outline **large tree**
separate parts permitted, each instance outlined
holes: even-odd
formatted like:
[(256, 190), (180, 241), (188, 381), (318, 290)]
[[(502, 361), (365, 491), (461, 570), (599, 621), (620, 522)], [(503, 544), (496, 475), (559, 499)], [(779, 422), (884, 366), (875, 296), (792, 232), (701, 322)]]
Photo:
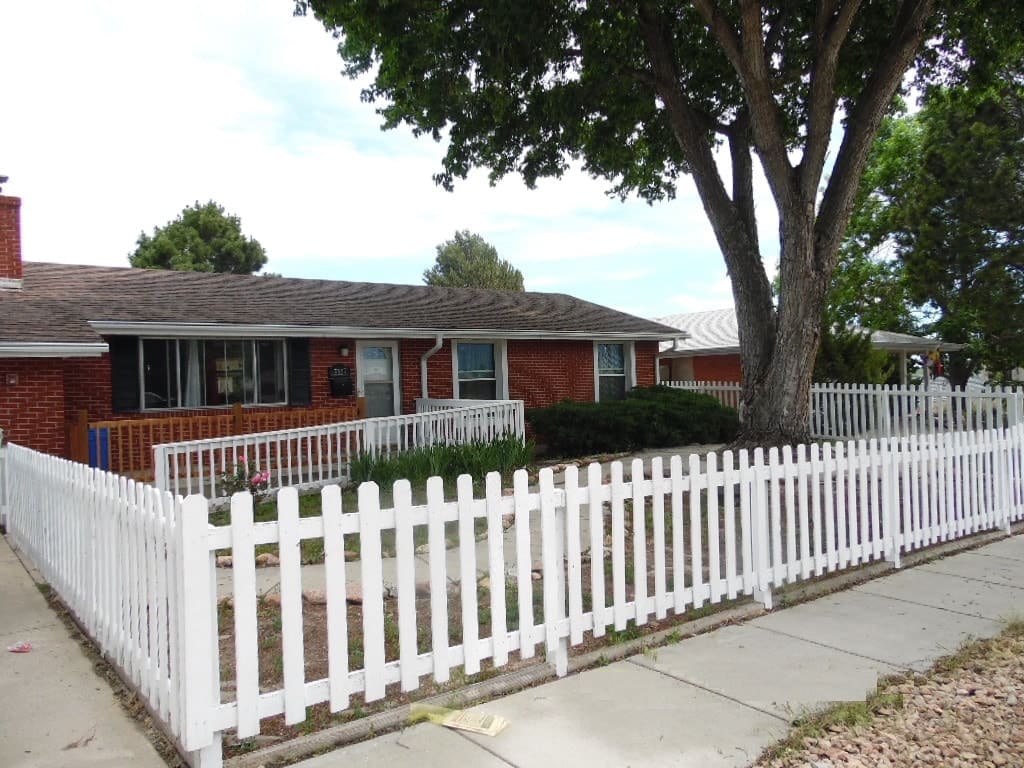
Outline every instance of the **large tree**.
[[(1000, 82), (986, 89), (934, 88), (926, 95), (919, 113), (886, 121), (872, 151), (842, 252), (841, 265), (832, 289), (832, 305), (843, 307), (842, 297), (857, 292), (875, 299), (861, 304), (870, 312), (905, 313), (918, 323), (919, 329), (965, 345), (964, 352), (951, 356), (950, 376), (959, 384), (982, 367), (997, 381), (1006, 381), (1024, 361), (1024, 187), (1024, 78), (1008, 71)], [(886, 275), (886, 282), (863, 279), (869, 275)]]
[[(1020, 37), (1020, 8), (1009, 0), (790, 0), (764, 4), (750, 0), (596, 2), (471, 0), (440, 3), (428, 0), (298, 0), (296, 11), (311, 11), (339, 40), (339, 52), (351, 77), (373, 74), (363, 98), (379, 102), (385, 128), (405, 123), (448, 144), (438, 181), (447, 187), (477, 165), (489, 168), (493, 178), (518, 171), (531, 186), (541, 176), (559, 176), (577, 160), (592, 174), (612, 180), (614, 192), (656, 200), (673, 197), (680, 173), (692, 177), (730, 273), (737, 313), (743, 374), (744, 442), (805, 440), (809, 433), (809, 389), (827, 289), (871, 142), (914, 60), (923, 76), (989, 63), (988, 52)], [(779, 213), (780, 294), (775, 302), (757, 234), (753, 188), (753, 157), (756, 153)], [(835, 116), (843, 115), (844, 132), (827, 182), (822, 186)]]
[(524, 291), (523, 274), (509, 262), (498, 257), (496, 249), (479, 235), (463, 230), (455, 233), (453, 238), (437, 246), (435, 264), (423, 273), (424, 283), (436, 286), (482, 288), (505, 291)]
[(223, 207), (212, 201), (202, 204), (197, 201), (194, 205), (186, 207), (177, 218), (164, 226), (154, 228), (152, 236), (140, 232), (135, 251), (128, 256), (131, 267), (191, 271), (251, 274), (259, 271), (268, 262), (263, 247), (253, 238), (243, 235), (239, 217), (226, 213)]

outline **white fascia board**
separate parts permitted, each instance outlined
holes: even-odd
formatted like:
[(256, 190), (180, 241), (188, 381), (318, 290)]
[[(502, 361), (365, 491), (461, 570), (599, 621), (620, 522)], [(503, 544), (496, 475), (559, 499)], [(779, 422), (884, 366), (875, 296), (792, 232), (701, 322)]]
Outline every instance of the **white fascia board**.
[(89, 326), (100, 335), (125, 335), (159, 337), (198, 338), (305, 337), (316, 338), (360, 338), (367, 339), (436, 338), (439, 333), (447, 339), (480, 339), (563, 340), (567, 339), (663, 341), (678, 337), (678, 332), (670, 334), (650, 333), (577, 331), (499, 330), (478, 329), (462, 330), (407, 328), (375, 328), (340, 326), (305, 326), (274, 324), (165, 323), (161, 322), (146, 323), (114, 321), (90, 321)]
[(60, 343), (38, 342), (0, 342), (0, 358), (60, 358), (83, 357), (98, 357), (108, 352), (108, 345), (104, 343)]
[(722, 347), (698, 349), (691, 349), (675, 350), (671, 348), (660, 351), (658, 357), (665, 358), (690, 357), (712, 355), (725, 355), (740, 354), (739, 346), (733, 347)]

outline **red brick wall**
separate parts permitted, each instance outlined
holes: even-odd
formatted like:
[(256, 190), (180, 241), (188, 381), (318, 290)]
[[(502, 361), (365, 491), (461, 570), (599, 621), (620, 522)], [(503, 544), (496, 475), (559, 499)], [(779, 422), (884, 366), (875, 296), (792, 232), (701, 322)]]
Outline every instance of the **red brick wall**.
[[(338, 406), (356, 406), (356, 397), (334, 397), (330, 395), (330, 388), (328, 375), (330, 367), (336, 365), (351, 366), (354, 386), (356, 374), (356, 345), (353, 339), (335, 339), (313, 338), (310, 342), (311, 388), (311, 405), (316, 408)], [(340, 348), (347, 348), (348, 355), (343, 357), (340, 353)]]
[[(420, 362), (423, 355), (435, 345), (435, 339), (407, 339), (399, 341), (399, 347), (402, 413), (415, 413), (415, 400), (421, 396)], [(428, 359), (428, 393), (430, 398), (448, 399), (453, 397), (452, 355), (452, 341), (445, 340), (441, 348)]]
[(636, 386), (640, 387), (653, 386), (656, 380), (657, 358), (659, 342), (635, 342), (636, 374)]
[(527, 409), (550, 405), (567, 398), (579, 401), (594, 401), (594, 360), (593, 343), (589, 341), (565, 341), (509, 340), (507, 346), (510, 399), (523, 399)]
[(64, 454), (66, 441), (63, 360), (50, 358), (16, 359), (0, 359), (0, 424), (6, 438), (16, 443), (37, 450), (59, 455)]
[(20, 280), (23, 276), (20, 228), (20, 211), (21, 199), (16, 197), (0, 196), (0, 279), (13, 279)]
[(732, 382), (738, 382), (742, 381), (740, 357), (737, 353), (729, 355), (694, 356), (693, 360), (694, 380), (699, 381)]
[(69, 418), (75, 416), (82, 408), (88, 411), (89, 419), (93, 421), (113, 419), (110, 362), (108, 353), (100, 357), (92, 358), (70, 358), (63, 361), (63, 371), (66, 412)]

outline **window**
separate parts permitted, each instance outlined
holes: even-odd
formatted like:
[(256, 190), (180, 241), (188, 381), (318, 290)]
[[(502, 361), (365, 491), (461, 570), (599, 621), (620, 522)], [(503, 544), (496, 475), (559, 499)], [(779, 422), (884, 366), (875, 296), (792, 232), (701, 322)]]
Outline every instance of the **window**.
[(503, 372), (504, 348), (501, 343), (479, 342), (461, 342), (455, 344), (455, 397), (463, 399), (492, 400), (506, 397)]
[(595, 343), (595, 397), (597, 401), (619, 400), (624, 398), (627, 391), (632, 386), (633, 374), (632, 345), (620, 343)]
[(184, 339), (141, 339), (141, 367), (144, 409), (220, 406), (236, 403), (251, 404), (281, 404), (287, 400), (285, 343), (281, 340), (232, 339), (228, 340)]

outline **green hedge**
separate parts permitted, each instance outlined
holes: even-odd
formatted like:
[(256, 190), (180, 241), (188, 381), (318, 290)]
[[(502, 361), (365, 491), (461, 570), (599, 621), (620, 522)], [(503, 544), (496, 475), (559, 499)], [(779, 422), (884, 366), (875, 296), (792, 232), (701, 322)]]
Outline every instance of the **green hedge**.
[(719, 443), (731, 441), (738, 432), (738, 418), (735, 410), (722, 405), (713, 397), (663, 386), (633, 389), (624, 400), (599, 403), (565, 401), (549, 407), (527, 411), (527, 417), (540, 443), (546, 445), (550, 453), (561, 456), (579, 456), (701, 443)]

